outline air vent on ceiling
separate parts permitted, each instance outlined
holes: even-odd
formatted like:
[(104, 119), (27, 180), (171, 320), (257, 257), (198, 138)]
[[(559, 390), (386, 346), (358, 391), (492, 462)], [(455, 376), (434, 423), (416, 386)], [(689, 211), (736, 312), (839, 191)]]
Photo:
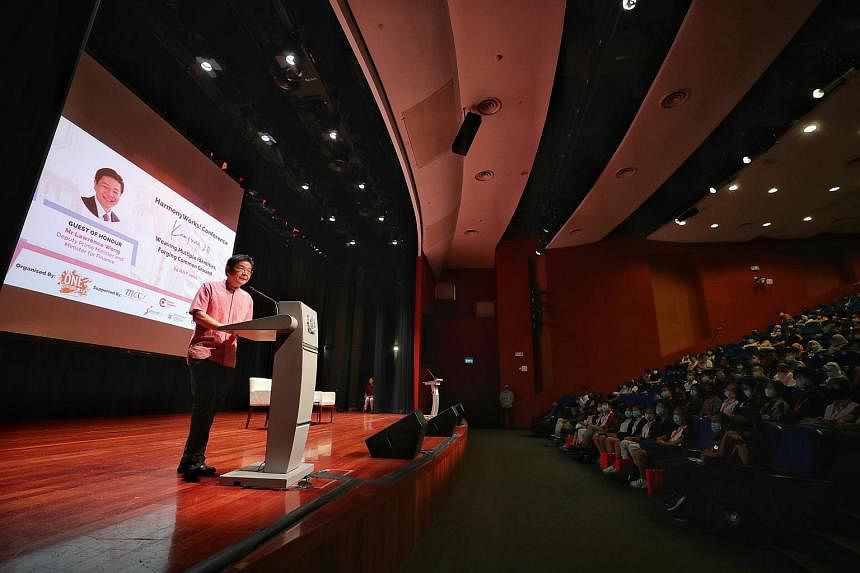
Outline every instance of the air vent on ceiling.
[(689, 91), (685, 89), (678, 89), (664, 96), (661, 100), (660, 106), (667, 109), (679, 106), (686, 102), (689, 96)]
[(635, 167), (626, 167), (618, 170), (614, 175), (618, 178), (626, 178), (634, 176), (639, 170)]
[(502, 106), (501, 101), (497, 98), (492, 97), (481, 100), (474, 108), (482, 115), (486, 116), (493, 115), (499, 112)]
[(494, 176), (494, 172), (491, 170), (482, 170), (475, 174), (475, 179), (479, 181), (487, 181), (491, 180)]

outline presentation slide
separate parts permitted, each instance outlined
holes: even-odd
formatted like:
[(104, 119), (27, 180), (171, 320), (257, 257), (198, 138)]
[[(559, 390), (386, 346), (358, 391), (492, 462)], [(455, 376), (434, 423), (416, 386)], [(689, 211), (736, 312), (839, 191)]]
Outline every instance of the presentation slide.
[(93, 59), (85, 54), (81, 59), (34, 192), (30, 206), (0, 293), (0, 331), (142, 351), (184, 356), (194, 326), (188, 306), (203, 282), (225, 279), (224, 267), (233, 250), (243, 193), (237, 183)]
[(197, 289), (204, 282), (224, 278), (224, 261), (232, 254), (235, 233), (64, 117), (60, 121), (18, 243), (14, 259), (5, 280), (6, 284), (189, 329), (195, 327), (187, 309)]

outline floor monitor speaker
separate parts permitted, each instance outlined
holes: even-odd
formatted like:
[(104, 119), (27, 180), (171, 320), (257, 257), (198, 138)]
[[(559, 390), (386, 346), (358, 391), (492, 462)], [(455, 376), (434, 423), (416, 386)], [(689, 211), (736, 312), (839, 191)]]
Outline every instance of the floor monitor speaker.
[(366, 439), (365, 442), (371, 457), (413, 459), (420, 451), (427, 425), (423, 414), (419, 411), (414, 411)]
[(460, 415), (456, 406), (452, 406), (444, 410), (434, 417), (427, 421), (426, 435), (429, 436), (442, 437), (440, 436), (448, 437), (453, 435), (455, 427), (458, 425)]

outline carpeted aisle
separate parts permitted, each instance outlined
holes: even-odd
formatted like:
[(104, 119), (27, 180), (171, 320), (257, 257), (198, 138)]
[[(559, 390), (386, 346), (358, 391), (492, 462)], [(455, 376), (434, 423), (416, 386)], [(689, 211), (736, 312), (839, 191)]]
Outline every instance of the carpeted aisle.
[(461, 478), (438, 518), (403, 565), (402, 572), (532, 572), (548, 567), (562, 567), (566, 570), (611, 571), (693, 571), (697, 573), (735, 571), (780, 571), (773, 553), (744, 546), (674, 523), (662, 508), (662, 502), (602, 475), (595, 467), (581, 465), (554, 448), (548, 441), (516, 431), (470, 429), (467, 457)]

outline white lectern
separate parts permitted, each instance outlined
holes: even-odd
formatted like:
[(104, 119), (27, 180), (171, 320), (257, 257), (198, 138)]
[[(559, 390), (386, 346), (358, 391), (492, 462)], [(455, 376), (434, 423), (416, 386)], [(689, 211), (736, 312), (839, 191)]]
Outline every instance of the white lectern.
[(434, 417), (438, 414), (439, 404), (439, 387), (443, 379), (439, 378), (435, 378), (435, 379), (428, 381), (423, 382), (423, 384), (427, 385), (431, 392), (432, 403), (431, 410), (429, 417)]
[(318, 335), (316, 311), (297, 301), (280, 301), (278, 315), (222, 326), (220, 330), (232, 332), (241, 337), (257, 341), (272, 341), (276, 344), (273, 368), (269, 420), (265, 461), (220, 475), (220, 484), (271, 489), (283, 489), (300, 481), (314, 469), (313, 465), (302, 461), (303, 454), (310, 426), (317, 367)]

